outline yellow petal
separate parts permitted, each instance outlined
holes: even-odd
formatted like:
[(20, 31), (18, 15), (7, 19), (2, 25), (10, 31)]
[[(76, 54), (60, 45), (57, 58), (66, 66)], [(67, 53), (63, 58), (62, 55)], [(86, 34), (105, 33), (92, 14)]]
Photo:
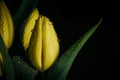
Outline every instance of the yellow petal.
[(2, 37), (4, 41), (5, 45), (8, 49), (11, 47), (13, 41), (14, 33), (14, 27), (12, 17), (9, 10), (8, 9), (6, 5), (3, 0), (0, 0), (0, 34)]
[(59, 45), (58, 38), (52, 23), (50, 21), (47, 17), (43, 17), (45, 18), (43, 28), (42, 26), (43, 30), (42, 28), (43, 32), (42, 30), (43, 34), (42, 32), (43, 36), (42, 39), (43, 43), (42, 41), (43, 47), (42, 45), (43, 49), (42, 53), (43, 55), (43, 70), (46, 70), (47, 69), (54, 63), (58, 56), (59, 52)]
[(23, 35), (24, 33), (23, 38), (23, 45), (26, 51), (27, 47), (28, 48), (30, 40), (32, 33), (33, 30), (37, 19), (38, 19), (39, 15), (39, 12), (37, 8), (35, 9), (34, 10), (29, 17), (26, 23), (24, 24), (26, 24), (25, 27), (24, 31)]
[(0, 0), (0, 34), (3, 39), (4, 43), (7, 48), (9, 47), (9, 31), (8, 24), (9, 26), (8, 22), (8, 19), (5, 9), (4, 5), (6, 4), (4, 2)]
[(10, 48), (13, 42), (14, 34), (14, 29), (13, 20), (9, 10), (8, 9), (4, 2), (3, 3), (2, 7), (3, 7), (6, 14), (3, 15), (6, 15), (7, 19), (6, 19), (8, 24), (9, 34), (9, 43), (8, 48)]
[(31, 37), (30, 44), (28, 49), (28, 53), (30, 60), (33, 65), (33, 67), (34, 65), (37, 69), (42, 70), (42, 26), (43, 20), (42, 19), (38, 19), (37, 23), (36, 24)]

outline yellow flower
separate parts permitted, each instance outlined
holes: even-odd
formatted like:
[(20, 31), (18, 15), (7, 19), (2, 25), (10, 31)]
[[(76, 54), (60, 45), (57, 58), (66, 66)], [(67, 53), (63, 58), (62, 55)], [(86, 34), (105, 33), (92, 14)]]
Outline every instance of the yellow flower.
[[(3, 0), (0, 0), (0, 35), (3, 39), (5, 45), (8, 50), (11, 46), (13, 41), (13, 38), (14, 34), (13, 36), (14, 30), (12, 18), (10, 12), (7, 7)], [(0, 76), (2, 76), (2, 70), (3, 62), (1, 52), (0, 54)]]
[[(37, 11), (33, 11), (33, 13), (31, 15), (34, 13), (34, 14), (36, 13), (38, 14), (32, 16), (34, 19), (34, 20), (31, 18), (28, 18), (27, 26), (25, 26), (24, 31), (25, 34), (22, 36), (28, 35), (28, 37), (23, 37), (23, 44), (25, 49), (27, 49), (28, 46), (28, 53), (29, 59), (32, 65), (36, 68), (41, 71), (43, 71), (47, 69), (55, 62), (58, 57), (59, 53), (59, 43), (58, 38), (53, 25), (47, 17), (40, 15), (38, 19), (37, 18), (35, 19), (34, 16), (37, 17), (35, 16), (39, 14), (38, 13)], [(30, 23), (30, 19), (31, 19), (31, 21), (33, 20), (33, 23)], [(28, 28), (27, 28), (29, 24), (30, 25), (32, 26)], [(27, 47), (26, 48), (25, 43), (27, 43)], [(37, 10), (36, 8), (35, 10)], [(36, 20), (37, 19), (37, 22)], [(35, 22), (36, 21), (36, 24)]]

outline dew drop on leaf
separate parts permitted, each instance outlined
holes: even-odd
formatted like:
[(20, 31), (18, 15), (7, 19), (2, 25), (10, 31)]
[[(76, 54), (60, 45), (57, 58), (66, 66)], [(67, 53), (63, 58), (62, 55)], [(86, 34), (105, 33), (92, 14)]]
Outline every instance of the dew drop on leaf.
[(71, 48), (72, 51), (74, 48)]
[(28, 70), (25, 66), (24, 71), (28, 71)]
[(17, 63), (22, 63), (22, 61), (18, 60)]

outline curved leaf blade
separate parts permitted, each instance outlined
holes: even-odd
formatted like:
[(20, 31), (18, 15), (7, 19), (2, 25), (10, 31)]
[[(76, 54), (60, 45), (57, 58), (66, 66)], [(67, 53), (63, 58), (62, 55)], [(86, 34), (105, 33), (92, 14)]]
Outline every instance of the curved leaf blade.
[(57, 60), (55, 64), (53, 64), (53, 65), (50, 69), (43, 73), (44, 79), (42, 80), (65, 80), (69, 71), (70, 68), (75, 58), (79, 52), (85, 44), (95, 31), (101, 23), (102, 21), (102, 19), (100, 19), (100, 21), (89, 30), (81, 37), (76, 41), (76, 43), (71, 46), (58, 60), (58, 62)]
[(0, 35), (0, 50), (3, 58), (5, 71), (5, 75), (7, 80), (15, 80), (15, 76), (14, 69), (12, 63), (11, 57), (10, 57), (6, 48), (3, 41), (2, 37)]

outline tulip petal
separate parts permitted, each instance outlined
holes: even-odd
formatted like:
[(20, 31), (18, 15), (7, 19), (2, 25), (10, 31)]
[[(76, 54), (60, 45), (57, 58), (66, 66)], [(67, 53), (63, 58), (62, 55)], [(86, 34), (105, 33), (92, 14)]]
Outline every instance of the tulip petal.
[[(11, 14), (5, 3), (4, 2), (2, 6), (4, 7), (4, 12), (6, 13), (2, 14), (7, 16), (6, 17), (7, 22), (4, 23), (8, 23), (7, 28), (8, 26), (9, 34), (9, 39), (8, 37), (9, 43), (8, 48), (10, 48), (13, 42), (14, 34), (14, 26)], [(4, 17), (5, 17), (6, 16), (4, 16)]]
[(32, 34), (29, 46), (28, 51), (28, 55), (30, 60), (34, 67), (35, 66), (37, 69), (42, 70), (42, 25), (44, 24), (42, 24), (44, 20), (45, 19), (39, 19), (41, 18), (38, 19)]
[(37, 8), (33, 10), (33, 11), (25, 21), (26, 22), (22, 25), (24, 26), (21, 26), (20, 35), (21, 33), (20, 37), (21, 35), (22, 42), (25, 49), (26, 50), (28, 48), (30, 40), (34, 27), (36, 23), (36, 21), (39, 17), (39, 12)]
[(45, 17), (44, 16), (45, 21), (44, 19), (44, 24), (42, 28), (43, 28), (42, 31), (43, 29), (42, 33), (43, 35), (42, 39), (42, 43), (43, 47), (42, 45), (43, 49), (42, 53), (43, 55), (43, 70), (45, 70), (49, 68), (56, 60), (58, 58), (59, 52), (59, 43), (58, 38), (53, 25), (50, 21), (49, 18)]
[(0, 1), (0, 16), (1, 14), (0, 19), (0, 34), (4, 41), (6, 47), (8, 48), (9, 46), (9, 36), (10, 38), (9, 34), (9, 30), (8, 26), (9, 26), (7, 19), (8, 18), (5, 8), (6, 5), (5, 4), (3, 1)]

